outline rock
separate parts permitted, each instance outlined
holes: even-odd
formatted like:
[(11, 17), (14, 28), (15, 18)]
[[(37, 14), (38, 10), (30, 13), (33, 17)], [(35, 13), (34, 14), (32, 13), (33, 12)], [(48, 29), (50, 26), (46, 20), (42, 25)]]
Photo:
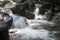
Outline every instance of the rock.
[(0, 40), (9, 40), (9, 34), (8, 30), (9, 30), (12, 24), (12, 20), (11, 16), (8, 15), (8, 14), (0, 12), (0, 16), (1, 15), (0, 17), (1, 17), (3, 18), (0, 18), (0, 35)]

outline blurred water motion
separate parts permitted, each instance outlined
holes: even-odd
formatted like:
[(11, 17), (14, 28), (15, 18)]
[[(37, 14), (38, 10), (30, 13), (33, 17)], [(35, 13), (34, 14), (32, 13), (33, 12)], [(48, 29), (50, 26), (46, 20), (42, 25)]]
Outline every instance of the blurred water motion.
[[(32, 5), (30, 3), (29, 1), (27, 1), (27, 4), (25, 4), (26, 2), (23, 1), (22, 2), (25, 2), (20, 4), (18, 7), (19, 7), (17, 10), (17, 6), (16, 9), (14, 8), (13, 11), (14, 11), (14, 9), (15, 9), (15, 11), (18, 11), (18, 13), (16, 12), (16, 14), (15, 14), (15, 12), (14, 12), (14, 14), (12, 13), (12, 15), (10, 15), (13, 18), (13, 23), (10, 30), (9, 30), (10, 40), (60, 40), (60, 23), (57, 23), (60, 22), (60, 21), (57, 22), (55, 20), (49, 21), (44, 19), (48, 17), (49, 18), (52, 14), (51, 12), (47, 12), (52, 10), (50, 10), (50, 7), (48, 6), (48, 8), (44, 6), (42, 7), (42, 5), (40, 5), (39, 3), (35, 3), (35, 4), (33, 3), (35, 5), (35, 9), (32, 7), (34, 10), (32, 12), (30, 11), (30, 8), (29, 7)], [(26, 12), (27, 9), (29, 12), (27, 12), (27, 14), (28, 16), (27, 17), (33, 17), (31, 15), (29, 16), (29, 14), (28, 13), (31, 12), (32, 14), (35, 15), (35, 18), (34, 19), (27, 19), (27, 18), (25, 18), (25, 17), (21, 16), (20, 15), (18, 16), (18, 15), (16, 15), (16, 14), (20, 14), (20, 11), (18, 10), (23, 9), (22, 13), (24, 14)], [(14, 3), (8, 3), (4, 6), (4, 8), (0, 7), (0, 9), (3, 9), (3, 10), (9, 9), (14, 7), (18, 5), (16, 4), (17, 2), (21, 2), (21, 0), (18, 1), (16, 0), (17, 2), (15, 3), (15, 2)], [(45, 10), (48, 14), (47, 14), (48, 16), (45, 15), (44, 13), (45, 13)], [(42, 10), (43, 14), (40, 11)], [(28, 8), (25, 8), (25, 6)], [(47, 9), (44, 9), (44, 8), (47, 8)], [(57, 11), (59, 8), (57, 8)], [(8, 14), (11, 14), (8, 12)], [(55, 13), (54, 15), (57, 14)], [(42, 7), (42, 9), (40, 9)], [(53, 6), (54, 7), (55, 5)], [(29, 5), (29, 7), (28, 6)], [(25, 11), (23, 12), (23, 11)], [(54, 11), (54, 12), (56, 12)], [(24, 16), (26, 16), (24, 15)], [(35, 1), (34, 1), (35, 2)], [(44, 5), (44, 4), (43, 4)], [(27, 5), (27, 6), (26, 6)], [(46, 5), (47, 6), (47, 5)], [(51, 6), (51, 5), (50, 5)], [(44, 8), (43, 8), (44, 7)], [(19, 8), (20, 8), (20, 9)], [(53, 8), (54, 9), (54, 8)], [(32, 9), (31, 9), (32, 10)], [(47, 11), (46, 10), (47, 10)], [(59, 15), (59, 14), (58, 14)], [(54, 17), (54, 16), (53, 16)], [(60, 16), (59, 17), (60, 17)], [(58, 18), (57, 19), (58, 19)]]
[[(14, 36), (10, 37), (11, 39), (22, 40), (55, 40), (52, 34), (50, 34), (50, 31), (43, 29), (36, 30), (31, 28), (26, 28), (24, 29), (14, 29), (17, 30), (18, 31), (12, 34), (10, 34), (10, 36), (12, 35)], [(15, 30), (13, 29), (11, 29), (10, 31)], [(51, 36), (53, 37), (50, 37)]]
[[(30, 24), (29, 24), (30, 26), (28, 26), (26, 28), (23, 28), (23, 29), (17, 29), (16, 27), (15, 29), (11, 29), (9, 31), (10, 32), (10, 38), (11, 40), (56, 40), (59, 39), (60, 37), (58, 37), (59, 35), (57, 36), (58, 33), (60, 32), (56, 30), (56, 31), (51, 31), (51, 30), (48, 30), (48, 28), (50, 28), (52, 26), (48, 25), (48, 23), (43, 21), (41, 22), (41, 20), (38, 21), (38, 20), (36, 20), (34, 21), (32, 20), (33, 22), (31, 23), (31, 21), (30, 20), (28, 20), (28, 23), (30, 21)], [(34, 25), (32, 25), (33, 23)], [(45, 29), (46, 27), (47, 29)], [(12, 34), (11, 32), (13, 32)], [(36, 24), (36, 23), (38, 23)], [(40, 21), (40, 22), (39, 22)], [(43, 25), (44, 25), (44, 26)], [(56, 35), (55, 34), (56, 34)]]
[[(45, 20), (44, 21), (43, 16), (37, 17), (36, 16), (38, 16), (39, 8), (36, 8), (34, 12), (35, 13), (35, 19), (29, 20), (30, 19), (26, 19), (26, 22), (24, 17), (15, 16), (15, 18), (13, 15), (13, 20), (16, 20), (14, 21), (13, 22), (15, 27), (16, 28), (12, 29), (9, 30), (10, 34), (9, 32), (10, 36), (10, 39), (13, 40), (59, 40), (60, 38), (60, 36), (57, 34), (60, 34), (58, 30), (56, 28), (55, 32), (54, 29), (53, 29), (56, 24), (56, 23), (52, 21), (53, 22)], [(37, 19), (41, 18), (40, 19), (40, 20)], [(29, 25), (26, 24), (27, 22), (28, 24)], [(22, 30), (21, 28), (22, 26)]]

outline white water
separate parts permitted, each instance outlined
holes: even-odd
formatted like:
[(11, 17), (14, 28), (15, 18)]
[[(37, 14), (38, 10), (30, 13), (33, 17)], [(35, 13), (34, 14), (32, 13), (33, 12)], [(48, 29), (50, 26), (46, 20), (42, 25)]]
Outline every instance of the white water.
[(35, 9), (33, 13), (34, 13), (35, 17), (35, 19), (43, 19), (43, 15), (39, 15), (39, 9), (42, 5), (35, 4)]
[[(11, 37), (10, 37), (10, 39), (13, 39), (13, 40), (16, 39), (16, 40), (41, 40), (42, 39), (42, 40), (56, 40), (54, 38), (50, 37), (52, 34), (50, 34), (50, 31), (43, 29), (36, 30), (31, 28), (25, 28), (25, 29), (11, 29), (10, 31), (12, 31), (15, 30), (16, 32), (12, 34), (10, 34)], [(13, 35), (12, 37), (11, 35)], [(16, 30), (17, 30), (17, 31)]]
[(14, 24), (15, 29), (16, 28), (23, 28), (27, 27), (26, 21), (24, 20), (26, 20), (25, 17), (15, 15), (14, 14), (15, 18), (13, 16), (13, 23), (12, 28)]

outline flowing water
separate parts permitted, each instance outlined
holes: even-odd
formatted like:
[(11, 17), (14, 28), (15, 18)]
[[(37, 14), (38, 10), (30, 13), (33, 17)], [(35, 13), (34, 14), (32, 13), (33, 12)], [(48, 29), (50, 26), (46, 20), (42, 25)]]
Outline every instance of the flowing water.
[[(45, 20), (36, 20), (39, 18), (43, 19), (42, 18), (44, 17), (40, 15), (40, 17), (38, 17), (39, 9), (39, 7), (37, 7), (34, 12), (35, 16), (35, 19), (31, 20), (27, 20), (28, 26), (24, 20), (24, 17), (19, 17), (15, 16), (15, 19), (13, 16), (13, 23), (15, 27), (16, 28), (12, 29), (9, 30), (10, 34), (9, 32), (10, 36), (10, 39), (13, 40), (60, 40), (60, 32), (56, 30), (55, 31), (49, 30), (47, 29), (51, 29), (51, 27), (55, 28), (53, 26), (56, 24), (54, 22), (50, 22)], [(14, 33), (11, 33), (12, 32)]]
[(35, 19), (39, 19), (38, 18), (42, 19), (43, 18), (42, 15), (39, 15), (39, 8), (43, 5), (35, 4), (35, 9), (33, 13), (34, 13), (35, 17)]
[(12, 16), (13, 18), (13, 23), (12, 28), (18, 28), (19, 29), (27, 27), (26, 20), (25, 22), (26, 18), (21, 16), (14, 15)]

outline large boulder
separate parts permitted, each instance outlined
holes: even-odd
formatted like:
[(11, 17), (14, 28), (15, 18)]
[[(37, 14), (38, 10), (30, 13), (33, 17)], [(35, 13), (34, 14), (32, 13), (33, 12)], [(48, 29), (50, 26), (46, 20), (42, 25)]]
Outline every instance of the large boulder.
[(12, 18), (7, 14), (0, 12), (0, 40), (9, 40), (9, 33), (8, 35), (9, 32), (8, 31), (12, 23)]

